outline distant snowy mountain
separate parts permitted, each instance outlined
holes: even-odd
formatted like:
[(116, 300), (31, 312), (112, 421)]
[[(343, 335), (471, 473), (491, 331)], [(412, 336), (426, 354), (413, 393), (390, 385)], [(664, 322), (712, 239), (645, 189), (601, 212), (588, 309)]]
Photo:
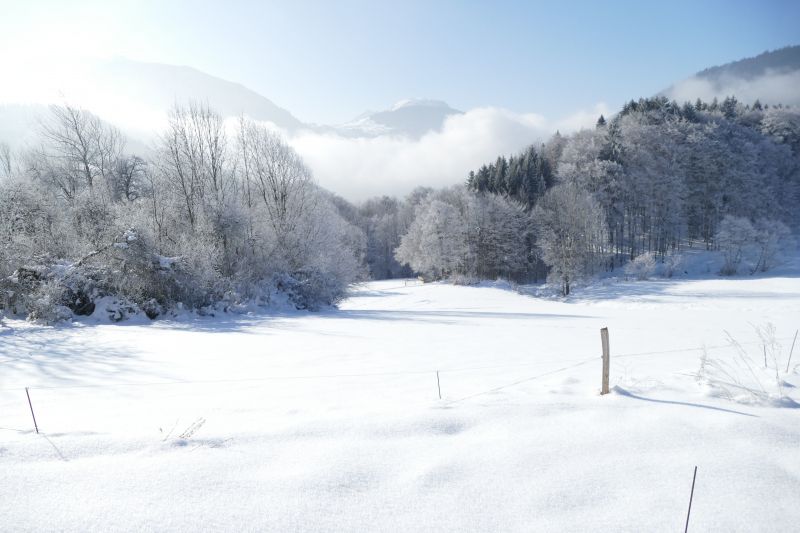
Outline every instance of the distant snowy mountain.
[(224, 116), (237, 116), (243, 113), (256, 120), (271, 122), (284, 129), (292, 131), (302, 127), (302, 123), (289, 112), (263, 96), (237, 83), (230, 82), (205, 73), (190, 67), (138, 62), (125, 59), (117, 59), (98, 64), (95, 70), (95, 78), (100, 90), (108, 95), (116, 94), (118, 100), (136, 101), (141, 105), (157, 110), (168, 110), (176, 101), (199, 100), (205, 102)]
[(32, 127), (49, 104), (68, 102), (89, 110), (119, 127), (131, 137), (146, 140), (165, 124), (167, 111), (176, 103), (185, 103), (192, 100), (206, 103), (225, 117), (235, 117), (243, 114), (255, 120), (269, 122), (290, 133), (305, 130), (351, 137), (376, 137), (384, 135), (398, 136), (417, 139), (428, 132), (441, 130), (446, 117), (462, 113), (441, 101), (420, 99), (403, 100), (387, 110), (365, 113), (345, 124), (330, 126), (303, 123), (289, 112), (258, 93), (240, 84), (221, 79), (190, 67), (141, 62), (118, 58), (70, 66), (45, 73), (33, 68), (20, 73), (16, 91), (10, 91), (0, 85), (0, 140), (22, 145), (31, 138)]
[(212, 76), (190, 67), (138, 62), (125, 59), (114, 59), (102, 61), (80, 63), (45, 72), (35, 66), (15, 74), (14, 89), (0, 84), (0, 140), (16, 145), (24, 144), (30, 139), (32, 127), (46, 111), (46, 105), (66, 102), (89, 110), (123, 130), (131, 138), (147, 142), (164, 126), (168, 110), (176, 104), (197, 101), (206, 103), (225, 117), (235, 117), (243, 114), (259, 121), (270, 122), (291, 133), (306, 126), (289, 112), (261, 95), (241, 85)]
[(685, 80), (679, 82), (661, 93), (679, 101), (697, 99), (710, 100), (715, 97), (721, 99), (727, 96), (734, 96), (741, 101), (749, 103), (759, 99), (762, 103), (792, 105), (800, 105), (800, 46), (790, 46), (778, 50), (765, 52), (757, 56), (706, 69)]
[(398, 102), (388, 110), (374, 112), (366, 112), (350, 122), (334, 127), (335, 131), (345, 136), (358, 137), (374, 137), (382, 135), (396, 135), (414, 138), (418, 138), (431, 131), (439, 131), (448, 117), (462, 112), (452, 108), (443, 101), (422, 99), (409, 99)]

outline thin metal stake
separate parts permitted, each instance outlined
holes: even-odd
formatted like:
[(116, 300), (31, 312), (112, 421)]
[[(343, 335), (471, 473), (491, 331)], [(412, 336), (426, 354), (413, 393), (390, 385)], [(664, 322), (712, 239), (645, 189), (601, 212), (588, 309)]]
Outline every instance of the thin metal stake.
[(608, 328), (601, 328), (602, 357), (602, 372), (601, 395), (608, 394), (609, 392), (609, 376), (610, 358), (609, 337)]
[(789, 367), (793, 351), (798, 334), (800, 330), (796, 330), (796, 331), (790, 351), (789, 357), (787, 361), (787, 365), (786, 370), (787, 374), (789, 371)]
[(39, 433), (37, 424), (29, 393), (28, 387), (26, 387), (25, 390), (33, 420), (35, 428), (37, 434)]
[(437, 381), (437, 386), (439, 398), (440, 400), (442, 399), (440, 383), (439, 372), (437, 369), (436, 373)]
[(685, 529), (685, 533), (688, 533), (688, 527), (691, 510), (692, 503), (696, 477), (697, 471), (697, 467), (695, 465), (692, 485), (689, 505), (686, 522)]

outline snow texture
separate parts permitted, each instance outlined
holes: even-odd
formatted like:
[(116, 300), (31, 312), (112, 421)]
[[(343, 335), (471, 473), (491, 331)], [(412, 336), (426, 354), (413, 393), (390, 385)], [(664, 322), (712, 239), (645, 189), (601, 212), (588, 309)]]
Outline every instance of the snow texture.
[[(103, 325), (86, 321), (53, 329), (8, 319), (0, 332), (0, 529), (7, 531), (674, 531), (683, 529), (694, 465), (698, 468), (690, 531), (791, 531), (799, 524), (800, 410), (792, 408), (800, 397), (800, 348), (788, 373), (781, 371), (785, 404), (741, 404), (714, 393), (697, 378), (702, 355), (731, 362), (736, 356), (725, 330), (758, 362), (762, 341), (752, 325), (774, 324), (778, 367), (785, 364), (800, 309), (800, 277), (791, 272), (780, 278), (628, 281), (610, 280), (577, 290), (569, 300), (521, 295), (502, 283), (461, 286), (397, 280), (360, 285), (338, 311), (184, 318), (145, 325)], [(610, 328), (612, 394), (600, 396), (600, 327)], [(41, 433), (35, 434), (24, 389), (28, 387)]]

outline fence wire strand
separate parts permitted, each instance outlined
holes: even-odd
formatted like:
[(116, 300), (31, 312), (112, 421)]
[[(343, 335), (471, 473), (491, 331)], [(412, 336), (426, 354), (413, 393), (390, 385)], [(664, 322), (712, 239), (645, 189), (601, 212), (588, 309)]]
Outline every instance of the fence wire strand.
[[(422, 375), (437, 373), (452, 373), (536, 366), (540, 366), (553, 363), (576, 363), (573, 365), (561, 368), (508, 384), (499, 388), (469, 396), (456, 401), (501, 390), (508, 387), (586, 364), (600, 358), (600, 355), (585, 359), (577, 360), (573, 359), (567, 360), (558, 359), (553, 356), (549, 360), (526, 363), (518, 363), (495, 365), (402, 371), (382, 371), (358, 373), (267, 376), (244, 378), (229, 378), (202, 380), (174, 380), (150, 382), (127, 382), (108, 384), (88, 384), (41, 386), (29, 386), (29, 390), (102, 389), (111, 389), (121, 387), (151, 387), (182, 385), (264, 382), (284, 380), (325, 379), (338, 379), (380, 377)], [(676, 353), (683, 353), (707, 350), (730, 348), (730, 343), (725, 345), (707, 346), (635, 353), (611, 354), (612, 359), (642, 357)], [(25, 387), (0, 388), (0, 391), (24, 391)], [(742, 346), (763, 344), (761, 341), (738, 343)], [(781, 337), (774, 340), (787, 340), (793, 337)], [(19, 358), (11, 361), (1, 361), (6, 363), (23, 359)]]

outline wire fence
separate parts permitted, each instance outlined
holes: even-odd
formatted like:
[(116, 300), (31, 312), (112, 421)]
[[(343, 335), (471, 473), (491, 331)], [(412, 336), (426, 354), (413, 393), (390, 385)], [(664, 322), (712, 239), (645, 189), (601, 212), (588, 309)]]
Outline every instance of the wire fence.
[[(580, 366), (600, 359), (601, 355), (580, 359), (563, 359), (551, 354), (548, 359), (538, 359), (532, 362), (462, 367), (444, 367), (415, 370), (382, 370), (374, 372), (352, 373), (283, 375), (240, 378), (225, 378), (201, 380), (172, 380), (145, 382), (121, 382), (101, 384), (96, 383), (88, 384), (31, 386), (2, 387), (0, 391), (47, 390), (90, 389), (112, 389), (120, 387), (156, 387), (178, 385), (264, 382), (280, 380), (332, 379), (424, 375), (480, 371), (541, 366), (552, 364), (575, 363), (571, 365), (519, 380), (504, 386), (501, 389)], [(613, 359), (641, 357), (680, 353), (698, 352), (731, 348), (732, 344), (728, 344), (631, 353), (612, 354)], [(762, 346), (761, 341), (736, 343), (740, 346)], [(794, 337), (781, 337), (773, 340), (778, 341), (790, 340)]]
[[(0, 388), (0, 392), (44, 391), (97, 390), (107, 390), (145, 388), (163, 389), (175, 386), (210, 385), (234, 385), (311, 380), (358, 380), (364, 378), (381, 378), (427, 376), (436, 376), (436, 380), (423, 387), (430, 387), (432, 397), (435, 385), (439, 387), (439, 375), (466, 373), (479, 374), (497, 370), (550, 367), (532, 374), (517, 372), (514, 379), (490, 386), (478, 388), (473, 392), (465, 391), (453, 397), (443, 399), (441, 405), (448, 406), (462, 403), (472, 399), (501, 392), (521, 385), (573, 370), (594, 363), (600, 366), (601, 354), (592, 357), (563, 359), (553, 355), (538, 358), (534, 361), (477, 366), (447, 367), (413, 370), (395, 370), (389, 369), (370, 372), (336, 373), (319, 373), (242, 377), (224, 377), (212, 379), (184, 379), (149, 381), (30, 386), (17, 386)], [(643, 358), (682, 353), (691, 353), (730, 349), (734, 346), (729, 344), (679, 348), (666, 350), (613, 354), (611, 359)], [(81, 405), (92, 403), (92, 395), (70, 396), (69, 400)], [(214, 393), (204, 390), (191, 397), (204, 396), (208, 405), (213, 405)], [(52, 407), (59, 408), (59, 396), (47, 399)], [(739, 346), (760, 346), (762, 341), (735, 343)], [(2, 413), (0, 413), (0, 430), (28, 431), (4, 427)], [(775, 342), (792, 340), (792, 337), (775, 338)], [(416, 394), (423, 385), (418, 385), (416, 390), (402, 391)], [(178, 391), (169, 398), (177, 398), (185, 394)], [(496, 382), (500, 378), (511, 376), (493, 376)], [(19, 402), (24, 402), (25, 394), (21, 394)], [(379, 388), (384, 382), (371, 385)], [(237, 392), (247, 392), (240, 389), (236, 387)], [(315, 385), (308, 393), (313, 393)], [(336, 390), (331, 387), (328, 392)], [(453, 386), (451, 381), (447, 386)]]

